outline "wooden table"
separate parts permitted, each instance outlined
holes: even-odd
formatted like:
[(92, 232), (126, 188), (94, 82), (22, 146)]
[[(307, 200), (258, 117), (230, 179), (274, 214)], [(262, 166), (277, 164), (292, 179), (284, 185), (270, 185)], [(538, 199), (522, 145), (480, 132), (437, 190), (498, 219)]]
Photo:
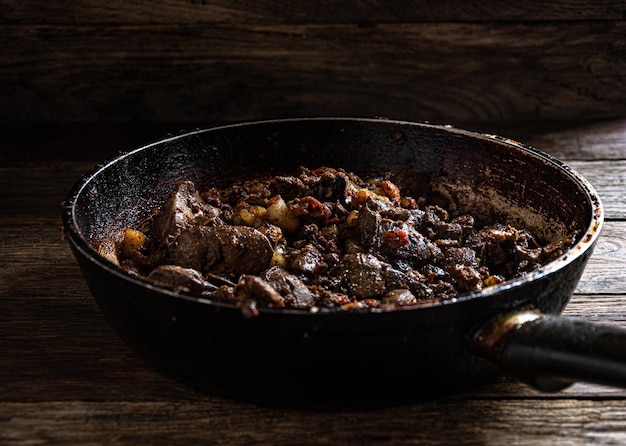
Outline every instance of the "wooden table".
[[(184, 128), (179, 125), (91, 125), (70, 124), (53, 126), (21, 125), (2, 129), (0, 144), (0, 444), (207, 444), (220, 445), (259, 444), (469, 444), (626, 444), (626, 391), (581, 383), (557, 394), (542, 394), (503, 377), (481, 387), (438, 400), (376, 410), (324, 412), (267, 408), (198, 393), (161, 375), (135, 356), (110, 328), (91, 297), (61, 232), (59, 205), (73, 183), (97, 162)], [(610, 324), (625, 325), (626, 259), (626, 119), (597, 122), (549, 123), (501, 128), (474, 125), (475, 130), (495, 132), (520, 140), (557, 156), (587, 177), (596, 187), (606, 206), (606, 222), (600, 241), (565, 314)]]

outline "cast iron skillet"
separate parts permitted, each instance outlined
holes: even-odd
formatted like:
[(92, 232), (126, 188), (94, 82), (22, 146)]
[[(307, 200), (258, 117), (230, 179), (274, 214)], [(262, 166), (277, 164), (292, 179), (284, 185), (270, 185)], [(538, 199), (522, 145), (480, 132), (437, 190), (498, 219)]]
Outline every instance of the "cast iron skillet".
[[(101, 310), (122, 338), (143, 358), (170, 376), (198, 389), (258, 403), (305, 407), (376, 406), (439, 396), (475, 385), (503, 372), (543, 390), (558, 390), (578, 380), (626, 387), (626, 333), (620, 329), (558, 317), (574, 290), (596, 242), (603, 220), (603, 209), (596, 193), (585, 179), (550, 156), (507, 139), (440, 126), (374, 119), (319, 118), (269, 121), (226, 126), (177, 136), (122, 155), (94, 169), (75, 185), (63, 205), (64, 230), (84, 276)], [(415, 308), (392, 311), (313, 313), (307, 311), (263, 309), (253, 318), (231, 305), (194, 297), (131, 277), (97, 253), (96, 247), (105, 245), (116, 234), (155, 211), (182, 179), (192, 179), (201, 189), (264, 173), (289, 174), (300, 165), (342, 167), (363, 176), (373, 173), (395, 172), (395, 181), (416, 195), (436, 195), (457, 200), (468, 210), (483, 217), (497, 217), (529, 228), (548, 240), (577, 230), (578, 242), (566, 255), (522, 278), (447, 302), (432, 302)]]

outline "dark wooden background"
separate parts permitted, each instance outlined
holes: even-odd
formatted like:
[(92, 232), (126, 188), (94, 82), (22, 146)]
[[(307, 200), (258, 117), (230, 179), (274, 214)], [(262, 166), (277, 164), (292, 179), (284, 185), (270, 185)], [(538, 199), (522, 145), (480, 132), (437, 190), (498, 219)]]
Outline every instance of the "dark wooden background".
[(0, 0), (0, 121), (41, 122), (195, 122), (199, 125), (293, 116), (377, 116), (460, 125), (541, 120), (597, 119), (623, 116), (626, 112), (626, 1), (559, 1), (519, 0), (515, 2), (485, 1), (418, 0), (393, 2), (380, 0), (256, 1), (173, 0), (147, 1), (60, 0), (55, 2)]
[(597, 189), (605, 205), (607, 223), (565, 315), (626, 327), (626, 71), (626, 1), (373, 0), (352, 1), (188, 0), (0, 0), (0, 445), (67, 444), (355, 445), (626, 445), (626, 391), (581, 383), (558, 394), (542, 394), (504, 377), (449, 398), (371, 411), (316, 412), (263, 407), (198, 393), (172, 381), (145, 364), (115, 334), (98, 309), (61, 234), (60, 205), (73, 183), (97, 163), (175, 132), (224, 123), (297, 116), (376, 116), (447, 124), (501, 134), (545, 150), (584, 174)]

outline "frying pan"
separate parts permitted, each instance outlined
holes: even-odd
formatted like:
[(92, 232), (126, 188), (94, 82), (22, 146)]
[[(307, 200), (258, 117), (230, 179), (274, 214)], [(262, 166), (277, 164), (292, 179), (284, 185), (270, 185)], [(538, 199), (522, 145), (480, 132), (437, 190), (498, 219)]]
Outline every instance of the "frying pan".
[[(115, 330), (139, 355), (166, 374), (199, 390), (263, 404), (318, 408), (379, 406), (436, 397), (471, 387), (504, 373), (545, 391), (555, 391), (579, 380), (626, 387), (626, 332), (618, 328), (559, 316), (574, 290), (598, 237), (603, 221), (603, 208), (595, 190), (584, 178), (547, 154), (505, 138), (442, 126), (377, 119), (311, 118), (253, 122), (203, 130), (173, 137), (121, 155), (95, 168), (76, 183), (61, 207), (65, 234), (93, 296)], [(481, 217), (524, 226), (548, 241), (575, 231), (578, 241), (565, 255), (525, 276), (447, 301), (429, 301), (416, 307), (387, 311), (312, 312), (304, 310), (262, 309), (253, 317), (231, 304), (213, 301), (156, 285), (125, 273), (100, 253), (122, 228), (131, 227), (156, 211), (183, 178), (192, 180), (201, 189), (263, 174), (290, 175), (300, 165), (313, 168), (321, 166), (341, 167), (362, 176), (392, 172), (393, 180), (412, 195), (456, 200), (463, 210)]]

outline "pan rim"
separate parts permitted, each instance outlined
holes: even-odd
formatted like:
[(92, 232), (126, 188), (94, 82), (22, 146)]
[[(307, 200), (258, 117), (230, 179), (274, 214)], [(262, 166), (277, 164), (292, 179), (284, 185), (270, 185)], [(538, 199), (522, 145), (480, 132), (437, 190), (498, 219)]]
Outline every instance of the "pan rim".
[(464, 293), (447, 300), (434, 299), (410, 306), (391, 309), (371, 309), (324, 311), (312, 311), (308, 309), (292, 309), (258, 308), (258, 314), (323, 315), (373, 314), (416, 311), (486, 298), (540, 279), (548, 276), (572, 263), (595, 245), (604, 223), (604, 208), (600, 197), (591, 183), (581, 174), (556, 157), (523, 143), (502, 136), (457, 128), (451, 125), (378, 118), (328, 117), (305, 117), (262, 120), (243, 122), (212, 127), (186, 132), (159, 140), (120, 154), (97, 165), (85, 174), (75, 183), (62, 203), (62, 222), (64, 234), (69, 243), (89, 261), (110, 274), (124, 281), (149, 290), (175, 298), (227, 309), (241, 310), (237, 305), (194, 295), (169, 287), (158, 285), (148, 280), (130, 275), (98, 252), (75, 224), (77, 212), (77, 202), (80, 196), (86, 192), (90, 183), (101, 173), (137, 153), (148, 150), (152, 147), (196, 135), (224, 130), (260, 125), (283, 124), (308, 121), (329, 122), (357, 122), (386, 123), (402, 126), (414, 126), (446, 131), (453, 134), (492, 141), (512, 147), (530, 156), (539, 158), (554, 166), (576, 184), (584, 194), (583, 200), (591, 207), (591, 218), (587, 227), (576, 243), (565, 254), (525, 275), (475, 292)]

